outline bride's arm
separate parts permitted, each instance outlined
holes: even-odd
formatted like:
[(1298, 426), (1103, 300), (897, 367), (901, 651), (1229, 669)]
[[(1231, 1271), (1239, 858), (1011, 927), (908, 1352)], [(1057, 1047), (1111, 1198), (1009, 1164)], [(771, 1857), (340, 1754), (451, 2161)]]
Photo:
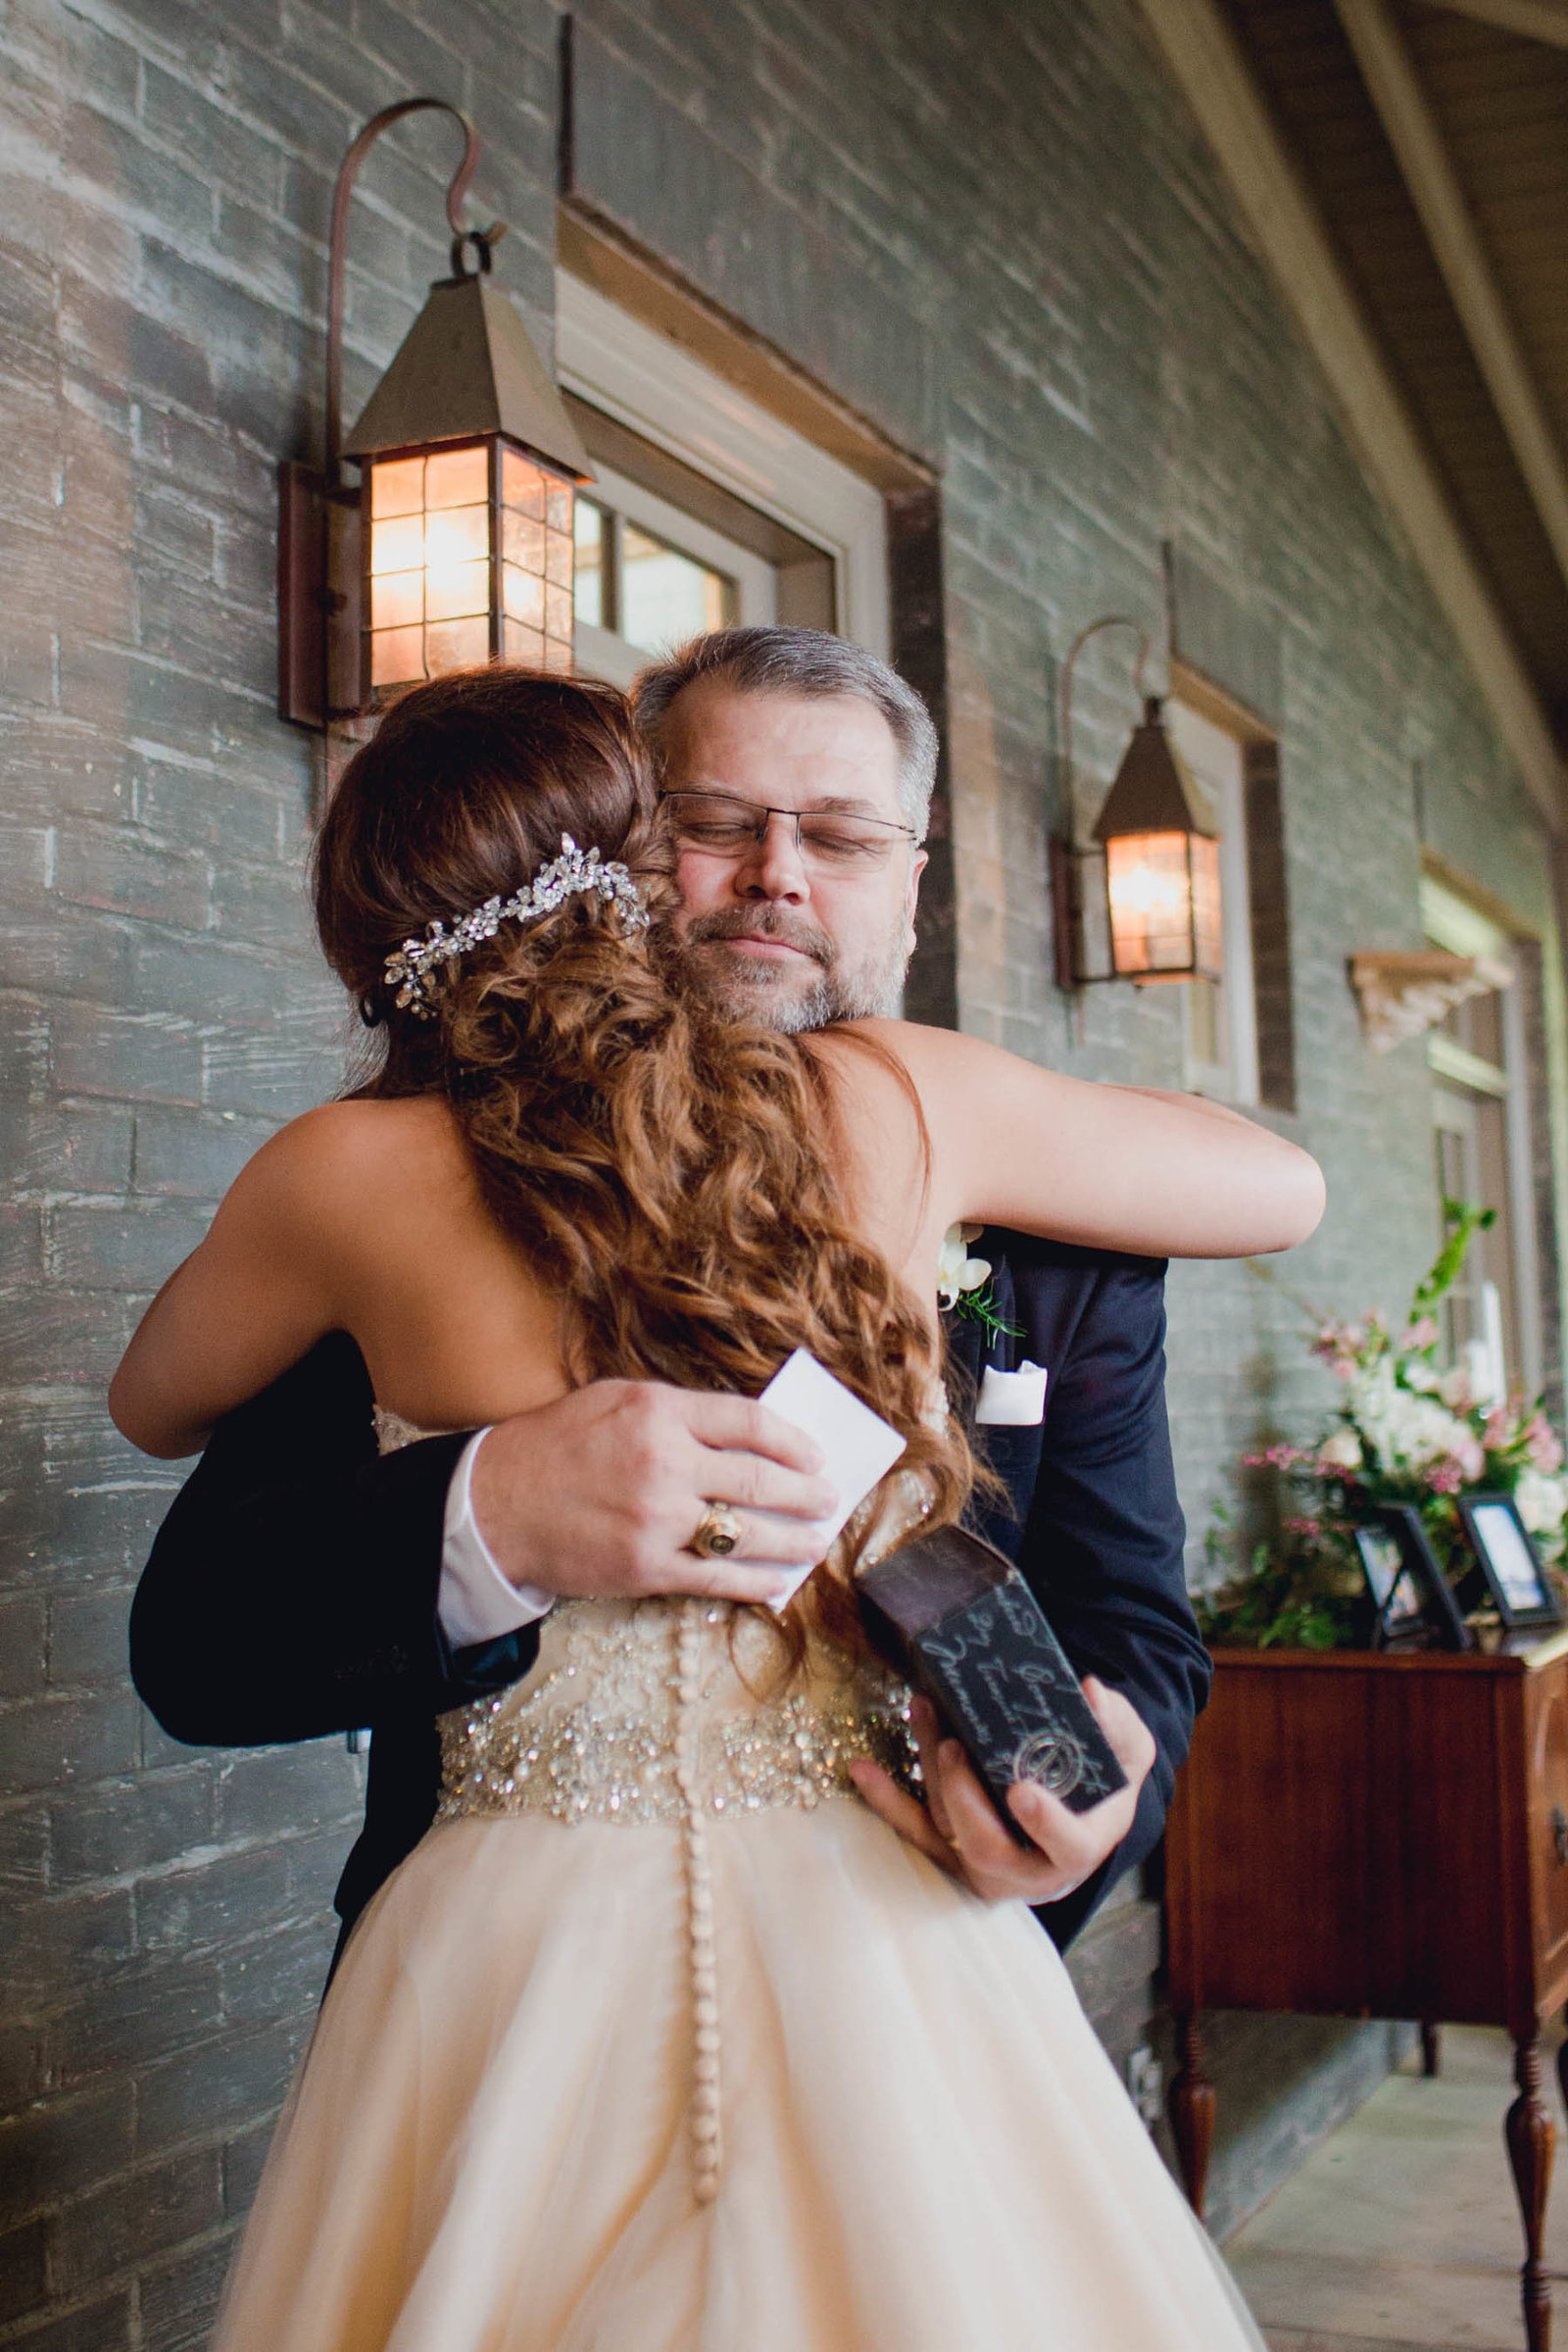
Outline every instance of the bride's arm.
[(865, 1022), (856, 1025), (893, 1051), (914, 1081), (931, 1140), (933, 1203), (945, 1225), (960, 1219), (1035, 1233), (1079, 1245), (1149, 1256), (1226, 1257), (1261, 1254), (1294, 1247), (1311, 1235), (1323, 1213), (1326, 1188), (1311, 1155), (1242, 1115), (1197, 1097), (1085, 1082), (1047, 1070), (974, 1038), (906, 1023)]
[(217, 1420), (265, 1389), (329, 1332), (342, 1328), (342, 1200), (348, 1132), (357, 1106), (344, 1104), (310, 1113), (270, 1140), (234, 1180), (203, 1241), (163, 1287), (144, 1316), (110, 1385), (110, 1412), (121, 1433), (145, 1452), (168, 1458), (198, 1451)]

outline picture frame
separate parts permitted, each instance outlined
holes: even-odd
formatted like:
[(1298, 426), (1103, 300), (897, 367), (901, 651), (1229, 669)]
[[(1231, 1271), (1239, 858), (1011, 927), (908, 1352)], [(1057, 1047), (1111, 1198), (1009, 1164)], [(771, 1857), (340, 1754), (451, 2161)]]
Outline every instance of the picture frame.
[(1554, 1629), (1564, 1622), (1563, 1610), (1531, 1536), (1525, 1528), (1512, 1494), (1500, 1492), (1459, 1497), (1458, 1508), (1487, 1597), (1507, 1632)]
[(1463, 1652), (1474, 1645), (1458, 1604), (1429, 1542), (1418, 1510), (1412, 1505), (1393, 1504), (1380, 1507), (1371, 1521), (1355, 1528), (1355, 1540), (1373, 1612), (1373, 1646), (1377, 1648), (1435, 1647)]

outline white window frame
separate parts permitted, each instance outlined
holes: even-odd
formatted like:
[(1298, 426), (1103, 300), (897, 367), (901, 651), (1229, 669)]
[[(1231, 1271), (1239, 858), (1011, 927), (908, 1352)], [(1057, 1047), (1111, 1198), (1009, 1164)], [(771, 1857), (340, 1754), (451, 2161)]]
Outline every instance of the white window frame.
[[(1500, 1067), (1466, 1052), (1450, 1039), (1434, 1032), (1427, 1037), (1427, 1059), (1435, 1078), (1503, 1099), (1509, 1218), (1521, 1364), (1516, 1368), (1532, 1394), (1541, 1388), (1544, 1371), (1527, 1051), (1522, 1001), (1517, 981), (1499, 993), (1504, 1062)], [(1434, 875), (1423, 873), (1419, 885), (1420, 917), (1425, 937), (1452, 954), (1512, 961), (1516, 940), (1500, 925)]]
[(1226, 1037), (1225, 1059), (1217, 1064), (1199, 1060), (1191, 1050), (1191, 1016), (1185, 1027), (1184, 1081), (1187, 1090), (1243, 1106), (1257, 1106), (1260, 1092), (1246, 818), (1246, 744), (1240, 737), (1187, 701), (1177, 686), (1166, 703), (1173, 740), (1209, 804), (1218, 837), (1221, 895), (1222, 1008)]
[[(594, 482), (582, 494), (591, 502), (647, 529), (652, 535), (725, 574), (735, 583), (738, 621), (763, 624), (776, 619), (777, 576), (773, 565), (670, 503), (603, 465), (597, 465)], [(654, 649), (637, 648), (619, 634), (579, 620), (574, 626), (574, 643), (579, 668), (624, 688), (657, 654)]]
[[(891, 650), (885, 505), (880, 490), (744, 395), (666, 335), (633, 318), (587, 284), (562, 270), (556, 279), (556, 373), (562, 386), (816, 546), (833, 560), (838, 631), (886, 660)], [(683, 522), (682, 543), (693, 543)]]

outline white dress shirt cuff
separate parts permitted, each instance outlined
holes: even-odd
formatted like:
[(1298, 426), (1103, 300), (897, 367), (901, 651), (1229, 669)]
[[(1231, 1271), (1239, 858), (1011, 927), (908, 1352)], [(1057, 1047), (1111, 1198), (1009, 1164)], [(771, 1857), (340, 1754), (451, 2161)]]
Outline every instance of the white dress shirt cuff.
[(506, 1578), (479, 1530), (471, 1500), (472, 1467), (478, 1448), (490, 1431), (483, 1429), (472, 1438), (461, 1455), (449, 1487), (445, 1511), (443, 1551), (437, 1605), (441, 1628), (452, 1647), (460, 1649), (495, 1641), (544, 1617), (555, 1604), (557, 1596), (528, 1586), (514, 1586)]

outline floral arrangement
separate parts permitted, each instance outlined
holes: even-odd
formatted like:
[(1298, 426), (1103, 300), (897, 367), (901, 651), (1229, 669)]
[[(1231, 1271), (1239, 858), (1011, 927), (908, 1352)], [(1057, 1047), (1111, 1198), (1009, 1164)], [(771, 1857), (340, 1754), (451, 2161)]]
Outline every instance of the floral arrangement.
[[(1342, 1401), (1315, 1446), (1275, 1444), (1243, 1459), (1246, 1468), (1276, 1473), (1294, 1492), (1297, 1508), (1281, 1516), (1277, 1537), (1255, 1546), (1249, 1571), (1198, 1598), (1205, 1638), (1223, 1643), (1263, 1646), (1280, 1643), (1321, 1648), (1354, 1645), (1364, 1615), (1364, 1584), (1353, 1535), (1384, 1503), (1404, 1503), (1419, 1510), (1435, 1554), (1453, 1582), (1470, 1564), (1456, 1500), (1470, 1492), (1509, 1493), (1545, 1561), (1563, 1555), (1568, 1502), (1563, 1447), (1537, 1400), (1517, 1393), (1501, 1403), (1477, 1400), (1466, 1369), (1443, 1367), (1435, 1307), (1459, 1273), (1475, 1232), (1492, 1222), (1493, 1212), (1446, 1202), (1449, 1236), (1416, 1291), (1408, 1318), (1396, 1329), (1376, 1311), (1351, 1324), (1314, 1315), (1309, 1349), (1343, 1384)], [(1232, 1552), (1235, 1531), (1222, 1507), (1208, 1538), (1209, 1557), (1219, 1562)]]

